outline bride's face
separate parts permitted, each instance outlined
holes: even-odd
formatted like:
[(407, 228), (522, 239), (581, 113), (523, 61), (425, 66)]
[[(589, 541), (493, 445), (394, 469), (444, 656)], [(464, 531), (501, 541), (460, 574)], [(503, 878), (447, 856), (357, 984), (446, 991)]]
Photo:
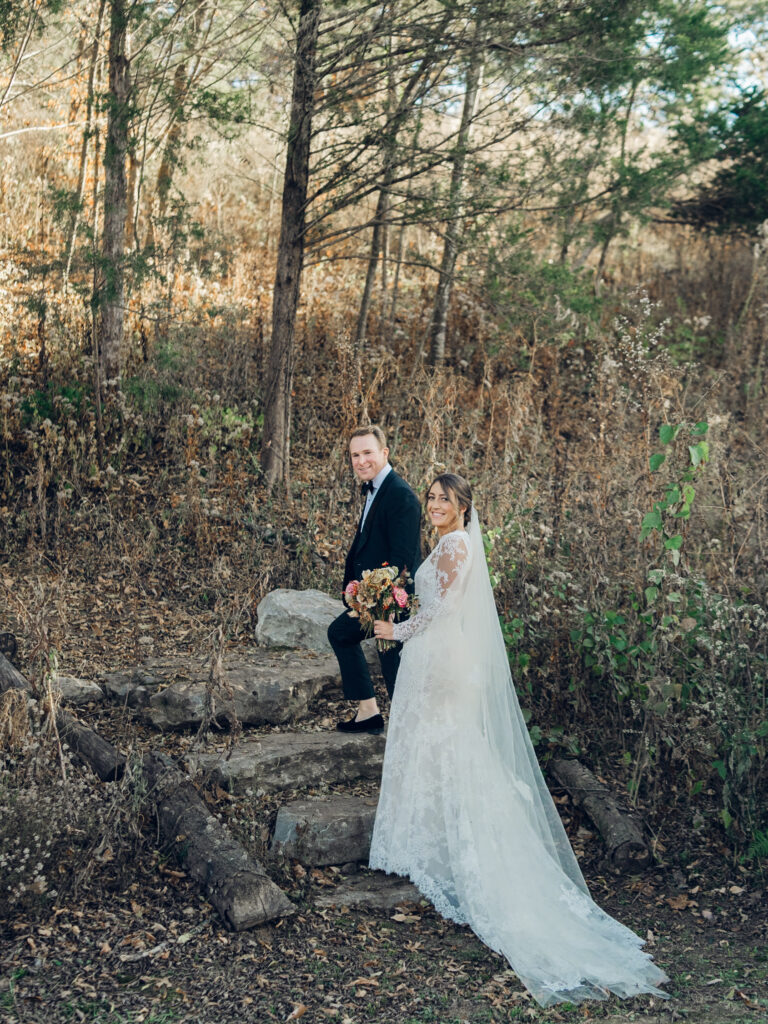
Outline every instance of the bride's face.
[(433, 525), (441, 536), (446, 533), (463, 528), (463, 515), (464, 509), (460, 510), (453, 494), (447, 491), (438, 483), (434, 483), (427, 496), (427, 512)]

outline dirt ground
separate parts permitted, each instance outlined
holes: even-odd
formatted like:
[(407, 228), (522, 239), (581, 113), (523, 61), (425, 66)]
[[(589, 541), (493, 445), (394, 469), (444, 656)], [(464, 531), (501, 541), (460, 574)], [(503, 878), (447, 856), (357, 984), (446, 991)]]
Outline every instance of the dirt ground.
[[(554, 1022), (587, 1020), (665, 1022), (686, 1020), (700, 1024), (764, 1024), (768, 1019), (768, 892), (765, 878), (729, 861), (703, 842), (683, 868), (671, 858), (641, 876), (620, 879), (601, 873), (601, 843), (577, 810), (560, 797), (561, 809), (596, 901), (648, 940), (648, 948), (670, 977), (668, 1002), (648, 997), (542, 1009), (532, 1001), (502, 957), (491, 952), (467, 929), (445, 922), (425, 903), (401, 905), (389, 911), (318, 908), (313, 901), (345, 880), (340, 868), (306, 870), (296, 863), (270, 863), (270, 872), (298, 907), (295, 916), (238, 935), (228, 931), (183, 869), (156, 849), (152, 821), (115, 856), (103, 849), (89, 878), (44, 914), (32, 913), (0, 921), (0, 1020), (4, 1022), (91, 1022), (95, 1024), (220, 1024), (225, 1021), (286, 1021), (401, 1024), (497, 1024), (514, 1021)], [(204, 790), (211, 805), (258, 856), (267, 858), (266, 842), (278, 806), (298, 793), (260, 799), (234, 798)], [(134, 749), (161, 745), (179, 754), (194, 741), (190, 735), (160, 736), (144, 729), (129, 711), (93, 707), (87, 715), (106, 737)], [(322, 697), (301, 729), (329, 728), (338, 715), (339, 703)], [(225, 746), (229, 738), (220, 735), (207, 742)]]
[[(648, 940), (648, 948), (669, 976), (669, 1000), (646, 997), (541, 1009), (530, 998), (502, 957), (491, 952), (467, 929), (445, 922), (425, 903), (402, 905), (388, 911), (317, 908), (314, 900), (345, 880), (340, 868), (306, 870), (298, 864), (268, 861), (268, 840), (278, 805), (306, 792), (261, 799), (233, 797), (203, 783), (201, 788), (211, 807), (269, 870), (298, 908), (294, 916), (238, 935), (226, 930), (196, 885), (157, 845), (156, 825), (136, 811), (135, 830), (93, 854), (87, 875), (64, 887), (58, 900), (0, 920), (0, 1022), (120, 1024), (213, 1024), (298, 1020), (342, 1024), (496, 1024), (528, 1020), (540, 1023), (584, 1021), (715, 1024), (767, 1024), (768, 1016), (768, 881), (758, 867), (737, 863), (714, 837), (695, 834), (671, 812), (666, 821), (652, 821), (658, 863), (640, 877), (616, 878), (603, 871), (601, 841), (580, 811), (560, 792), (553, 793), (596, 902)], [(147, 653), (205, 658), (214, 617), (202, 608), (183, 616), (159, 602), (147, 608), (140, 626), (129, 616), (106, 627), (99, 616), (99, 601), (108, 599), (109, 579), (99, 589), (89, 590), (90, 600), (72, 598), (62, 634), (53, 636), (63, 672), (95, 679), (105, 669), (134, 664)], [(179, 756), (194, 742), (221, 748), (231, 741), (228, 735), (159, 734), (143, 726), (131, 710), (93, 704), (78, 714), (128, 753), (154, 748)], [(294, 728), (329, 729), (348, 710), (331, 695), (314, 700), (309, 717)], [(25, 589), (24, 574), (16, 576), (17, 593)], [(22, 647), (18, 667), (27, 671)]]

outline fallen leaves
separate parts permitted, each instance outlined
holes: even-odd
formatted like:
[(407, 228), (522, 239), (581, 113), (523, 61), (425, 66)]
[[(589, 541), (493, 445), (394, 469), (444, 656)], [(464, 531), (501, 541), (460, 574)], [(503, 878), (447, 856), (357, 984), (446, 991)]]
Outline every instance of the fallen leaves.
[(682, 895), (666, 898), (666, 902), (673, 910), (678, 911), (685, 910), (696, 902), (690, 900), (687, 895), (683, 894)]

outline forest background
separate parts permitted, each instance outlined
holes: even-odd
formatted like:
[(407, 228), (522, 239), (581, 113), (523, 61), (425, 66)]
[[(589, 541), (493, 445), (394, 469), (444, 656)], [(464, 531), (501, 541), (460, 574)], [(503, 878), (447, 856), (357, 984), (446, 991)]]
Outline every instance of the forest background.
[[(346, 433), (360, 421), (378, 421), (389, 434), (394, 464), (419, 491), (443, 467), (466, 475), (475, 491), (513, 674), (541, 759), (563, 749), (610, 775), (650, 822), (657, 856), (685, 863), (702, 848), (758, 874), (768, 854), (766, 511), (768, 251), (768, 105), (765, 92), (766, 5), (754, 2), (452, 0), (282, 4), (200, 0), (160, 5), (126, 0), (5, 0), (0, 6), (0, 508), (2, 627), (20, 638), (19, 662), (38, 688), (56, 671), (83, 675), (166, 651), (200, 656), (250, 641), (260, 597), (277, 586), (336, 589), (358, 504), (346, 453)], [(10, 752), (1, 777), (6, 796), (26, 785)]]

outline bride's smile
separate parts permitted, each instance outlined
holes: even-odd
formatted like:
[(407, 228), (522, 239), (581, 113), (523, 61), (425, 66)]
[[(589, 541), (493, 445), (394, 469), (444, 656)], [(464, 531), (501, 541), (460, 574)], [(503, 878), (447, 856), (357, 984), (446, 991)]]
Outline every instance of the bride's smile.
[(427, 511), (433, 526), (435, 526), (440, 536), (464, 527), (464, 518), (465, 508), (460, 508), (455, 498), (444, 490), (439, 483), (434, 483), (427, 496)]

